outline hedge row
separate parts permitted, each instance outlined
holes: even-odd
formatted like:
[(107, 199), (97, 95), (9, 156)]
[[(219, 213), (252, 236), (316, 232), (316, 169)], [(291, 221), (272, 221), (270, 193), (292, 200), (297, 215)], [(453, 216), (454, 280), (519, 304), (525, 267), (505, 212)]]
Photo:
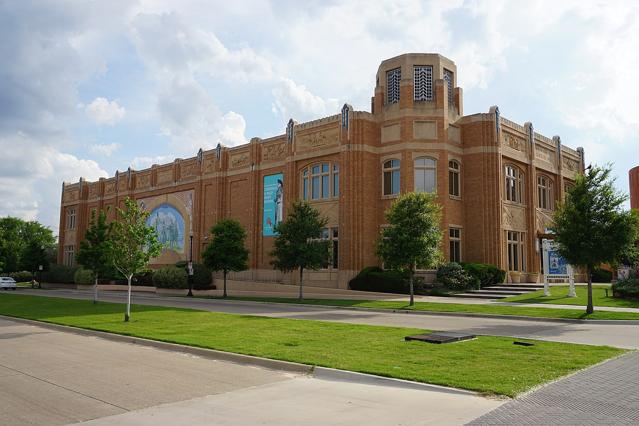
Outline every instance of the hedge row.
[(630, 278), (626, 279), (620, 280), (612, 284), (613, 297), (628, 299), (639, 299), (639, 278)]

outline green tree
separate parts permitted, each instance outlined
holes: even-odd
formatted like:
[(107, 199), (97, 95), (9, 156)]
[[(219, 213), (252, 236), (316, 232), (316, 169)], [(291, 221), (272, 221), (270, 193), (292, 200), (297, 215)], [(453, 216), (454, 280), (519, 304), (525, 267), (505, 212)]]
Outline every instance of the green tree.
[(377, 246), (377, 253), (387, 268), (402, 271), (407, 271), (409, 275), (410, 305), (414, 305), (414, 276), (416, 267), (433, 268), (441, 258), (440, 245), (442, 234), (439, 227), (441, 219), (441, 207), (436, 201), (435, 194), (421, 193), (408, 193), (399, 197), (385, 213), (385, 217), (389, 227), (382, 228)]
[(230, 271), (242, 271), (248, 269), (248, 251), (245, 247), (244, 242), (247, 233), (238, 221), (233, 219), (222, 219), (215, 224), (211, 229), (212, 239), (206, 247), (203, 254), (203, 263), (213, 271), (223, 271), (223, 297), (227, 298), (227, 273)]
[(317, 210), (304, 201), (297, 201), (292, 206), (291, 210), (286, 219), (275, 226), (275, 231), (279, 234), (274, 243), (274, 250), (269, 254), (275, 258), (271, 263), (275, 268), (283, 272), (290, 272), (299, 269), (299, 299), (303, 299), (303, 275), (304, 269), (316, 270), (325, 265), (329, 257), (329, 242), (321, 239), (322, 230), (328, 222)]
[(93, 303), (97, 305), (98, 299), (98, 278), (107, 274), (110, 270), (109, 247), (109, 225), (108, 225), (105, 211), (101, 210), (98, 215), (94, 209), (91, 214), (90, 222), (84, 238), (80, 244), (79, 250), (76, 256), (76, 261), (85, 268), (91, 270), (94, 282), (94, 294)]
[(564, 202), (559, 204), (554, 216), (554, 224), (550, 227), (554, 231), (559, 253), (571, 264), (584, 268), (588, 278), (588, 295), (587, 314), (594, 312), (592, 296), (592, 270), (604, 263), (616, 263), (632, 253), (639, 229), (637, 216), (628, 211), (624, 211), (622, 206), (628, 197), (615, 190), (610, 166), (605, 167), (589, 166), (584, 174), (576, 177), (574, 186), (570, 189)]
[(3, 266), (4, 271), (9, 272), (13, 272), (21, 270), (27, 270), (33, 272), (37, 270), (39, 265), (47, 266), (50, 260), (50, 253), (54, 252), (56, 243), (55, 237), (50, 229), (35, 221), (25, 221), (21, 219), (13, 217), (0, 218), (0, 262)]
[(135, 201), (127, 197), (124, 209), (117, 208), (117, 220), (111, 224), (109, 247), (109, 257), (114, 267), (127, 279), (128, 285), (127, 305), (125, 316), (125, 321), (129, 321), (130, 317), (131, 291), (131, 283), (133, 275), (147, 270), (150, 259), (159, 255), (161, 251), (161, 246), (157, 239), (156, 231), (151, 227), (147, 226), (146, 221), (149, 213), (142, 210)]

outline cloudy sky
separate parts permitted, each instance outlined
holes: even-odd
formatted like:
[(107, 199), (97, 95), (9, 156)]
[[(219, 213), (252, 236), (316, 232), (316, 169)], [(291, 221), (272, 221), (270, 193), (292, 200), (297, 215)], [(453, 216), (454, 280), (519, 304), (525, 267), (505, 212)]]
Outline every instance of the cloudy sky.
[(254, 136), (266, 137), (282, 133), (289, 116), (301, 122), (338, 112), (341, 104), (349, 101), (355, 108), (368, 111), (379, 61), (406, 52), (438, 52), (457, 62), (459, 84), (464, 89), (465, 113), (487, 112), (491, 105), (499, 105), (503, 116), (520, 123), (529, 121), (545, 136), (560, 135), (565, 145), (585, 148), (588, 162), (613, 162), (619, 188), (627, 192), (627, 169), (639, 164), (639, 84), (639, 2), (573, 1), (372, 1), (225, 1), (159, 0), (58, 1), (0, 0), (0, 214), (39, 220), (57, 232), (61, 183), (109, 176), (130, 166), (138, 168), (195, 154), (199, 148), (242, 144)]

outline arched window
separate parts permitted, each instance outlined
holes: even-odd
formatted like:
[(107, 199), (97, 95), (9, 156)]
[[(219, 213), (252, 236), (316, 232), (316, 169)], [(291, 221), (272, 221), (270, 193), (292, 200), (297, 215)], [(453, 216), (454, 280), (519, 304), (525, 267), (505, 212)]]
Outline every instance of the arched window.
[(516, 167), (508, 164), (505, 168), (505, 182), (506, 200), (508, 200), (517, 203), (522, 203), (523, 198), (522, 194), (523, 182), (523, 175), (520, 170)]
[(448, 165), (449, 165), (449, 195), (457, 197), (461, 197), (460, 186), (460, 165), (457, 161), (451, 160)]
[(537, 177), (538, 200), (538, 204), (539, 208), (549, 210), (553, 210), (553, 183), (547, 176), (541, 175)]
[(395, 195), (399, 194), (400, 190), (400, 161), (396, 159), (392, 159), (384, 162), (383, 167), (383, 195)]
[(336, 163), (331, 165), (331, 163), (321, 163), (313, 165), (302, 170), (302, 198), (305, 200), (312, 200), (327, 199), (339, 196), (339, 167)]
[(415, 192), (427, 192), (432, 193), (436, 192), (436, 167), (437, 165), (436, 160), (426, 157), (420, 157), (415, 159), (414, 167), (415, 177)]

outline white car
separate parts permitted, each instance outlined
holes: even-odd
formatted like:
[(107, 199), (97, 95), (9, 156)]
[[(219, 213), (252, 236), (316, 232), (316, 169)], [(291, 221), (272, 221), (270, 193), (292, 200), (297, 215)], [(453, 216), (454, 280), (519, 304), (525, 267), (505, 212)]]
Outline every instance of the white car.
[(4, 290), (9, 290), (7, 289), (16, 290), (16, 282), (13, 278), (9, 277), (0, 277), (0, 288)]

